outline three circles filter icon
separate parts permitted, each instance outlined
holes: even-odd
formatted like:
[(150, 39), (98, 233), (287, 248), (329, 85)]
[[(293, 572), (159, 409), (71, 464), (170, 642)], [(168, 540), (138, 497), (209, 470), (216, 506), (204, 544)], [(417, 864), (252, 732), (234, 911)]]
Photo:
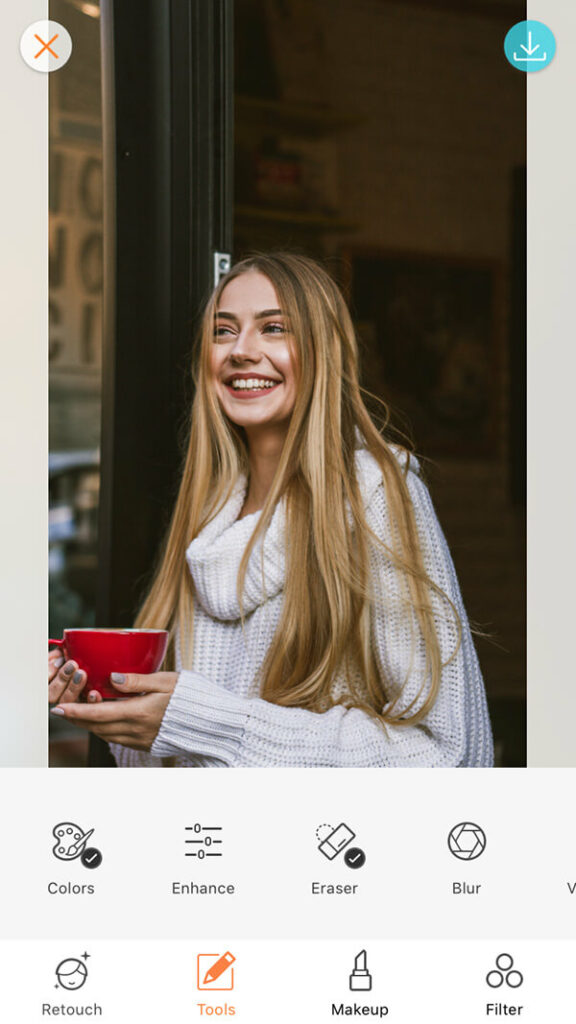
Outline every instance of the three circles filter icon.
[(486, 847), (486, 835), (483, 829), (477, 824), (470, 822), (462, 822), (452, 828), (448, 837), (448, 845), (451, 853), (456, 857), (461, 860), (471, 861), (479, 857), (484, 851)]
[(523, 983), (524, 979), (522, 973), (514, 968), (514, 961), (512, 956), (506, 953), (502, 953), (496, 959), (496, 968), (490, 971), (486, 977), (486, 983), (493, 989), (499, 988), (505, 984), (509, 987), (515, 989), (520, 987)]

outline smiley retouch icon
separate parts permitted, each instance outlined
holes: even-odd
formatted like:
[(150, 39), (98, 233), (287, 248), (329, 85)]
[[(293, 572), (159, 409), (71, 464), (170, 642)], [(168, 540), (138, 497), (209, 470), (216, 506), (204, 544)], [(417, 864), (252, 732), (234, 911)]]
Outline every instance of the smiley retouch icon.
[(68, 990), (74, 991), (79, 989), (83, 986), (87, 979), (88, 971), (85, 963), (75, 958), (67, 958), (59, 963), (55, 972), (60, 986)]

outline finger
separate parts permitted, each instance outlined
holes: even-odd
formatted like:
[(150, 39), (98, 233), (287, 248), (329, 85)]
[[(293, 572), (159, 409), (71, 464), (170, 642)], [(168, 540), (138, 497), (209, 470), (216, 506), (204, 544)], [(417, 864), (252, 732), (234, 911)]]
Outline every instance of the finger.
[(56, 677), (49, 683), (48, 694), (50, 703), (57, 703), (71, 701), (77, 701), (87, 680), (86, 673), (79, 668), (76, 662), (68, 660), (58, 672)]
[(49, 683), (53, 680), (59, 668), (61, 668), (64, 664), (65, 660), (60, 650), (56, 649), (52, 649), (48, 655), (48, 671)]
[(87, 701), (92, 704), (102, 702), (103, 699), (101, 694), (97, 690), (93, 690), (88, 693), (87, 697)]
[[(93, 723), (87, 721), (71, 719), (71, 716), (66, 715), (64, 708), (60, 705), (59, 705), (50, 709), (50, 714), (60, 718), (73, 721), (73, 724), (78, 727), (87, 731), (93, 730)], [(66, 704), (66, 707), (74, 706), (71, 704)]]
[(71, 660), (66, 662), (57, 672), (56, 677), (49, 683), (49, 701), (56, 704), (67, 688), (74, 674), (78, 669), (77, 663)]
[(70, 682), (67, 688), (57, 703), (74, 702), (78, 701), (87, 682), (87, 676), (85, 671), (78, 669), (74, 673)]
[(169, 695), (161, 694), (148, 694), (127, 699), (100, 703), (95, 705), (65, 703), (52, 709), (52, 714), (64, 717), (82, 729), (91, 731), (97, 736), (110, 743), (118, 743), (139, 750), (149, 750), (158, 731), (159, 725), (169, 699)]
[(119, 692), (140, 694), (144, 693), (157, 692), (171, 693), (174, 688), (176, 674), (172, 672), (162, 672), (148, 675), (136, 674), (112, 673), (110, 676), (110, 682)]
[(122, 703), (114, 701), (85, 704), (66, 702), (61, 702), (55, 707), (51, 709), (51, 714), (65, 718), (82, 727), (90, 728), (96, 724), (116, 722), (123, 720), (123, 713), (116, 705)]

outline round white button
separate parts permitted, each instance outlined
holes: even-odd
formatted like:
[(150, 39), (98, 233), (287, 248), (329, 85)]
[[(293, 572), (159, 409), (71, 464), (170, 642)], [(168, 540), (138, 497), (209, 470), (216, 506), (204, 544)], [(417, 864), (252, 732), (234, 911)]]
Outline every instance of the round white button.
[(33, 69), (42, 72), (47, 73), (57, 70), (66, 64), (72, 52), (72, 39), (66, 28), (58, 22), (47, 20), (32, 23), (24, 32), (20, 40), (20, 52), (25, 62)]

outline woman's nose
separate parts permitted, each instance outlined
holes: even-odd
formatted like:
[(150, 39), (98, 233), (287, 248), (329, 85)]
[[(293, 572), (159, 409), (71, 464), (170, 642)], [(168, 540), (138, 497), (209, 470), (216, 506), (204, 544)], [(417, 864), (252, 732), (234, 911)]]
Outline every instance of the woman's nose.
[(261, 358), (261, 353), (258, 333), (249, 329), (243, 329), (239, 333), (233, 346), (229, 354), (232, 359), (237, 361), (244, 360), (255, 362)]

